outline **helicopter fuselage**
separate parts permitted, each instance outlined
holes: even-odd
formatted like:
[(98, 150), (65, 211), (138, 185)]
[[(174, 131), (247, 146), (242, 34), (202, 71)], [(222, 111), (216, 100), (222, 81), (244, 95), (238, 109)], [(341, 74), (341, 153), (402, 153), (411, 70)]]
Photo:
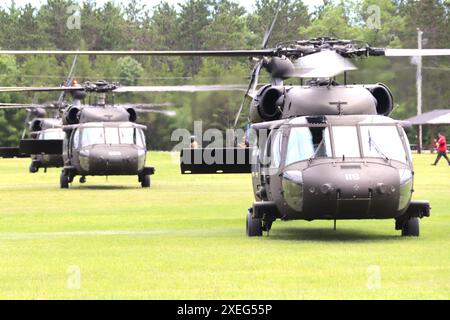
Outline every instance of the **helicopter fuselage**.
[[(284, 121), (269, 122), (256, 126), (257, 130), (270, 129), (269, 138), (255, 149), (252, 169), (253, 185), (256, 201), (253, 206), (253, 215), (266, 221), (283, 220), (309, 220), (382, 219), (396, 219), (404, 215), (410, 206), (413, 190), (414, 172), (408, 139), (400, 123), (384, 116), (365, 115), (300, 117)], [(415, 207), (410, 210), (417, 211)]]
[[(65, 134), (62, 128), (62, 123), (60, 119), (48, 118), (37, 118), (32, 121), (30, 125), (31, 135), (33, 139), (40, 140), (64, 140)], [(31, 159), (32, 161), (29, 168), (30, 173), (34, 173), (38, 172), (41, 167), (46, 170), (49, 168), (59, 168), (64, 166), (62, 154), (48, 154), (42, 153), (40, 154), (32, 154)]]
[(63, 148), (64, 168), (63, 174), (68, 177), (69, 182), (72, 182), (75, 176), (105, 176), (138, 175), (140, 183), (143, 177), (154, 174), (154, 168), (145, 167), (147, 148), (146, 150), (145, 139), (143, 132), (144, 127), (130, 122), (94, 122), (64, 127), (67, 133)]

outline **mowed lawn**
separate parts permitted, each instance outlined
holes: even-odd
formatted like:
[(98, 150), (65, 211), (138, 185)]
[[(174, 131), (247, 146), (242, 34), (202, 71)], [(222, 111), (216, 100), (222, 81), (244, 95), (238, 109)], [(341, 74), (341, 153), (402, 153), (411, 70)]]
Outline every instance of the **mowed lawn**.
[(77, 182), (68, 190), (59, 190), (59, 170), (53, 169), (47, 173), (27, 174), (28, 160), (0, 160), (0, 298), (7, 299), (307, 299), (450, 299), (450, 168), (443, 162), (437, 167), (429, 166), (435, 157), (430, 155), (416, 156), (416, 185), (414, 199), (429, 199), (432, 204), (432, 218), (421, 220), (421, 238), (402, 238), (399, 231), (394, 231), (394, 221), (352, 221), (338, 222), (338, 230), (333, 232), (333, 222), (276, 222), (269, 237), (248, 239), (245, 235), (245, 214), (253, 200), (250, 176), (246, 175), (216, 176), (181, 176), (174, 155), (152, 152), (148, 162), (158, 168), (150, 190), (141, 189), (135, 177), (88, 178), (87, 184), (81, 185)]

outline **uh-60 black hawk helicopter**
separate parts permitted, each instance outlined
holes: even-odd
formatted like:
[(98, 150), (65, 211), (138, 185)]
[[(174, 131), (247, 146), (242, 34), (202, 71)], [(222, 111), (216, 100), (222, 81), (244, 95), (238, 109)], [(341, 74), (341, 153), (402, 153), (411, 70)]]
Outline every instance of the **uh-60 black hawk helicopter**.
[[(0, 104), (0, 109), (14, 109), (25, 108), (28, 112), (24, 123), (29, 125), (30, 139), (24, 139), (26, 131), (23, 132), (20, 147), (14, 148), (0, 148), (0, 157), (28, 157), (31, 152), (32, 162), (29, 169), (31, 173), (36, 173), (41, 168), (56, 168), (65, 167), (61, 179), (61, 187), (66, 189), (76, 175), (81, 175), (80, 181), (85, 184), (87, 175), (122, 175), (139, 173), (139, 179), (144, 188), (150, 185), (149, 178), (145, 173), (152, 170), (143, 167), (141, 158), (138, 166), (132, 164), (130, 153), (133, 148), (139, 148), (138, 154), (145, 152), (145, 140), (143, 143), (141, 129), (132, 129), (138, 132), (132, 143), (123, 137), (120, 141), (112, 136), (114, 131), (110, 129), (101, 129), (102, 125), (110, 128), (120, 124), (119, 135), (127, 131), (121, 127), (128, 125), (119, 122), (135, 122), (137, 118), (137, 113), (158, 113), (168, 116), (175, 116), (176, 112), (169, 110), (162, 110), (157, 108), (173, 106), (169, 103), (157, 104), (136, 104), (108, 105), (106, 99), (107, 94), (118, 88), (118, 84), (110, 84), (104, 81), (88, 82), (80, 86), (74, 78), (74, 74), (78, 55), (75, 55), (69, 74), (62, 87), (54, 88), (1, 88), (0, 92), (34, 92), (36, 98), (36, 93), (48, 91), (62, 91), (57, 101), (45, 104)], [(74, 143), (81, 131), (81, 143), (93, 143), (84, 147), (95, 148), (96, 152), (93, 152), (88, 162), (80, 152), (82, 147)], [(97, 103), (87, 105), (82, 103), (89, 92), (99, 94)], [(46, 117), (47, 110), (56, 110), (56, 116), (52, 118)], [(73, 100), (72, 105), (66, 102), (67, 92), (71, 92)], [(71, 141), (71, 135), (75, 124), (80, 126), (79, 131), (73, 133), (75, 138)], [(113, 160), (108, 159), (109, 154), (116, 154)], [(89, 134), (89, 141), (83, 140), (84, 136)], [(102, 168), (100, 163), (106, 163), (108, 168)], [(97, 133), (98, 137), (90, 137)], [(101, 138), (102, 130), (105, 137)], [(85, 150), (83, 154), (90, 152)], [(121, 164), (118, 168), (117, 162)], [(121, 151), (116, 150), (120, 147)]]
[[(25, 109), (27, 113), (24, 123), (24, 129), (21, 138), (23, 140), (27, 134), (27, 127), (29, 132), (29, 138), (37, 140), (64, 140), (65, 134), (62, 128), (63, 124), (61, 117), (61, 113), (68, 105), (65, 100), (66, 96), (66, 92), (62, 91), (57, 101), (44, 104), (39, 104), (35, 101), (37, 97), (37, 93), (35, 93), (32, 104), (0, 103), (0, 109)], [(46, 173), (48, 168), (59, 168), (64, 166), (63, 154), (46, 154), (42, 153), (29, 155), (21, 152), (20, 147), (0, 147), (0, 157), (4, 158), (31, 157), (31, 162), (29, 169), (29, 173), (37, 173), (41, 167)], [(74, 79), (74, 74), (78, 56), (75, 56), (72, 63), (69, 73), (64, 83), (65, 86), (69, 86)], [(53, 117), (49, 117), (48, 111), (53, 111)]]
[[(76, 176), (80, 176), (80, 183), (86, 183), (86, 176), (103, 176), (136, 175), (143, 188), (150, 188), (150, 176), (155, 173), (154, 167), (145, 167), (147, 150), (144, 131), (146, 126), (137, 124), (138, 113), (158, 113), (168, 116), (176, 116), (176, 111), (156, 109), (158, 107), (172, 106), (169, 104), (114, 104), (114, 94), (118, 93), (139, 92), (159, 92), (163, 91), (182, 92), (225, 90), (246, 90), (242, 87), (231, 85), (226, 87), (206, 86), (202, 87), (190, 86), (144, 86), (128, 87), (104, 81), (86, 82), (80, 86), (76, 81), (71, 86), (53, 87), (0, 87), (0, 92), (70, 92), (73, 99), (72, 105), (67, 104), (62, 111), (60, 130), (63, 130), (64, 138), (58, 136), (47, 128), (42, 127), (37, 139), (24, 139), (20, 141), (19, 155), (33, 155), (42, 159), (58, 159), (62, 156), (63, 168), (60, 178), (60, 187), (66, 189)], [(95, 103), (82, 104), (90, 93), (97, 95)], [(45, 125), (48, 121), (38, 123)]]
[[(64, 132), (62, 129), (62, 120), (58, 117), (48, 117), (47, 111), (49, 108), (53, 109), (53, 105), (38, 105), (34, 104), (28, 105), (24, 104), (2, 103), (0, 105), (0, 110), (5, 109), (26, 109), (27, 113), (24, 126), (25, 126), (21, 138), (24, 139), (27, 133), (27, 128), (28, 128), (30, 139), (42, 140), (55, 139), (64, 139)], [(47, 154), (29, 154), (21, 153), (20, 147), (0, 147), (0, 158), (24, 158), (31, 157), (31, 162), (29, 168), (29, 173), (37, 173), (41, 167), (46, 171), (49, 168), (63, 167), (63, 161), (62, 154), (53, 155)]]
[[(247, 236), (260, 236), (271, 228), (276, 219), (291, 220), (395, 219), (396, 230), (402, 230), (403, 236), (419, 236), (419, 218), (430, 216), (430, 206), (428, 201), (412, 201), (414, 173), (408, 139), (400, 122), (388, 117), (393, 108), (393, 97), (388, 87), (382, 84), (366, 85), (348, 85), (346, 73), (356, 68), (345, 58), (382, 56), (397, 57), (450, 55), (450, 49), (387, 49), (358, 44), (352, 41), (323, 38), (285, 43), (268, 50), (267, 45), (276, 17), (264, 37), (262, 50), (174, 51), (5, 51), (9, 54), (69, 54), (181, 56), (238, 57), (251, 57), (259, 60), (253, 70), (246, 96), (251, 97), (250, 119), (257, 138), (264, 131), (268, 133), (268, 139), (257, 139), (253, 148), (183, 150), (181, 156), (181, 173), (252, 173), (255, 202), (248, 212), (246, 222)], [(257, 90), (259, 74), (263, 67), (268, 71), (271, 79), (270, 83)], [(284, 85), (284, 81), (293, 77), (312, 79), (302, 86)], [(338, 84), (334, 78), (344, 72), (344, 84)], [(244, 105), (245, 97), (235, 120), (235, 127)]]

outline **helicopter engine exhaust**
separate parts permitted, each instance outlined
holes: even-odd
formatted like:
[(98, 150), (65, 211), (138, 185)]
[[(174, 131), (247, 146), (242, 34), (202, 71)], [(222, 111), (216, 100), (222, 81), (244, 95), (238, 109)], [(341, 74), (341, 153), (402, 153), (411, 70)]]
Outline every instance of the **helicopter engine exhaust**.
[(250, 117), (252, 122), (271, 121), (279, 119), (282, 114), (282, 107), (284, 103), (284, 93), (282, 89), (269, 85), (262, 88), (252, 102), (250, 112)]
[(43, 124), (42, 120), (38, 119), (36, 119), (32, 121), (30, 125), (30, 128), (32, 132), (37, 132), (42, 130), (42, 126)]
[(71, 109), (66, 112), (65, 121), (68, 123), (66, 124), (74, 125), (72, 124), (77, 124), (79, 123), (79, 119), (80, 109), (76, 107), (72, 107)]
[(137, 121), (138, 116), (136, 110), (132, 108), (127, 108), (126, 111), (128, 112), (129, 116), (129, 121), (134, 123), (135, 122)]
[(392, 112), (393, 108), (393, 97), (391, 92), (389, 88), (385, 85), (381, 83), (375, 85), (365, 86), (371, 92), (373, 96), (376, 100), (376, 110), (378, 115), (382, 115), (387, 116)]

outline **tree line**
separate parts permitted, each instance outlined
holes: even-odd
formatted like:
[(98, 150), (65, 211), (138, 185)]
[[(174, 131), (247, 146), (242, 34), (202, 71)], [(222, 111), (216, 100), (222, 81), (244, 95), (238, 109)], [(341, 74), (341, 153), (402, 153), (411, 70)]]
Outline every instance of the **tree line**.
[[(252, 13), (233, 0), (188, 0), (176, 6), (163, 1), (150, 8), (147, 1), (131, 0), (125, 4), (109, 2), (100, 7), (94, 0), (85, 0), (80, 3), (70, 0), (49, 0), (39, 7), (29, 4), (19, 8), (13, 2), (9, 7), (0, 9), (0, 49), (116, 50), (187, 50), (260, 49), (264, 33), (271, 21), (279, 3), (275, 0), (256, 0)], [(424, 48), (450, 48), (450, 0), (375, 0), (325, 1), (322, 5), (311, 11), (301, 0), (282, 0), (280, 13), (270, 41), (270, 47), (282, 42), (325, 36), (357, 40), (374, 46), (396, 48), (417, 48), (417, 27), (423, 31)], [(85, 56), (77, 58), (76, 77), (78, 81), (105, 79), (127, 85), (157, 85), (247, 83), (253, 62), (244, 58), (210, 58)], [(127, 94), (116, 97), (116, 101), (137, 102), (172, 102), (178, 115), (172, 118), (154, 114), (140, 116), (140, 122), (148, 125), (148, 142), (151, 149), (170, 150), (175, 143), (170, 141), (171, 132), (177, 128), (192, 129), (194, 120), (203, 120), (203, 127), (223, 129), (231, 127), (243, 94), (237, 93), (161, 94)], [(394, 118), (404, 119), (416, 113), (416, 69), (413, 60), (406, 58), (373, 58), (356, 60), (359, 70), (348, 74), (349, 82), (362, 83), (384, 82), (393, 90), (395, 101)], [(14, 56), (0, 55), (0, 86), (59, 86), (68, 74), (73, 57), (55, 56)], [(449, 86), (450, 59), (446, 57), (423, 59), (423, 111), (439, 108), (449, 108), (450, 94)], [(24, 126), (25, 110), (5, 110), (0, 112), (0, 145), (16, 145)], [(15, 94), (0, 94), (0, 102), (47, 102), (58, 99), (54, 94)], [(299, 79), (289, 79), (287, 83), (299, 84)], [(263, 71), (260, 82), (269, 80)], [(241, 125), (245, 126), (246, 114), (241, 117)]]

